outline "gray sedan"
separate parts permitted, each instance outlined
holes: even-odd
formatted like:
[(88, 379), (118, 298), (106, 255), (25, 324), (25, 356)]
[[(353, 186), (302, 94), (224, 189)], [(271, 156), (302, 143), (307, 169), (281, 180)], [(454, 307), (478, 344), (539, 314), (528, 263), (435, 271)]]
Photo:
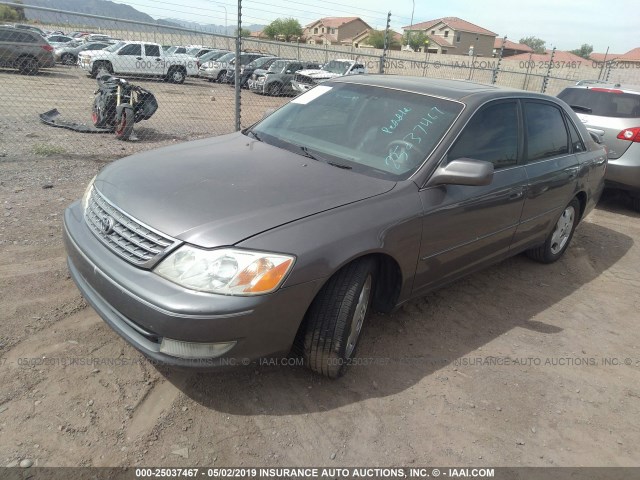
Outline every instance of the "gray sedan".
[(602, 190), (607, 157), (567, 104), (548, 96), (459, 81), (371, 75), (338, 78), (313, 88), (248, 129), (224, 136), (185, 143), (135, 155), (109, 165), (90, 183), (82, 200), (70, 205), (64, 216), (64, 235), (71, 275), (85, 298), (116, 332), (154, 361), (182, 366), (211, 367), (248, 364), (251, 360), (287, 354), (296, 344), (310, 369), (329, 377), (339, 377), (354, 357), (370, 308), (384, 313), (472, 272), (522, 252), (545, 264), (558, 260), (568, 248), (576, 226), (593, 208)]
[(54, 56), (56, 61), (67, 65), (73, 65), (77, 63), (79, 53), (91, 50), (101, 50), (113, 44), (113, 42), (89, 42), (87, 43), (81, 43), (77, 44), (60, 46), (54, 50)]

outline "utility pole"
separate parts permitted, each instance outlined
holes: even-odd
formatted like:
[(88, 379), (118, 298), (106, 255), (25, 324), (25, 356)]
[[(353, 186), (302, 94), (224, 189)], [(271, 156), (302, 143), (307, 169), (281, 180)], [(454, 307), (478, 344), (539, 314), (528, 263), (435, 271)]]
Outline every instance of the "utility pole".
[(379, 73), (384, 74), (384, 66), (388, 48), (388, 44), (389, 44), (388, 40), (390, 28), (391, 12), (389, 11), (388, 13), (386, 26), (384, 39), (383, 52), (381, 59)]

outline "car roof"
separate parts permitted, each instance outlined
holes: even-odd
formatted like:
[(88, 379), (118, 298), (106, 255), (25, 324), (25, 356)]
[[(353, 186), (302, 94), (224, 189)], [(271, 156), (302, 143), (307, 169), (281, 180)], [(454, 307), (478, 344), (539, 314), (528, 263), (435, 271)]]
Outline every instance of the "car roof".
[(426, 94), (456, 100), (468, 99), (472, 97), (485, 98), (515, 97), (526, 98), (538, 98), (548, 100), (554, 98), (547, 95), (537, 93), (461, 80), (438, 79), (412, 76), (404, 76), (380, 74), (356, 75), (339, 77), (329, 81), (334, 82), (361, 84), (407, 91), (422, 94)]

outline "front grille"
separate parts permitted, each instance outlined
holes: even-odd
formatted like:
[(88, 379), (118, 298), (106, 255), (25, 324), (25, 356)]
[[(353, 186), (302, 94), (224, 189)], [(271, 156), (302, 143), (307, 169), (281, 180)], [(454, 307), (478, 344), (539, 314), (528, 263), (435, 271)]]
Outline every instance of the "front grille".
[(308, 76), (300, 74), (296, 74), (294, 78), (297, 83), (302, 84), (313, 85), (316, 83), (314, 79)]
[(177, 247), (181, 242), (151, 229), (118, 209), (105, 199), (95, 187), (92, 189), (85, 214), (85, 218), (88, 226), (100, 241), (116, 254), (134, 265), (145, 268), (151, 268), (156, 264), (170, 251)]

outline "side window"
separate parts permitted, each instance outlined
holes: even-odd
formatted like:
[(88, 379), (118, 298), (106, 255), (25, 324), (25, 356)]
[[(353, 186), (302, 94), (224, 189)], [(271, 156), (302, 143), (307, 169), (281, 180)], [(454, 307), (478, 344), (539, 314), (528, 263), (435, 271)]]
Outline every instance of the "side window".
[(137, 56), (141, 56), (141, 44), (130, 44), (125, 46), (120, 50), (118, 54), (120, 55)]
[(302, 69), (302, 65), (298, 63), (295, 63), (288, 65), (286, 70), (291, 72), (294, 73)]
[(160, 47), (157, 45), (153, 45), (145, 44), (145, 55), (149, 57), (159, 57), (160, 55)]
[(518, 157), (518, 120), (517, 103), (513, 101), (495, 103), (484, 107), (480, 111), (476, 112), (448, 154), (448, 161), (463, 158), (471, 158), (491, 162), (496, 169), (517, 165)]
[(527, 151), (527, 156), (528, 162), (536, 161), (557, 156), (568, 154), (569, 150), (569, 144), (566, 127), (562, 117), (562, 114), (558, 108), (550, 104), (526, 102), (525, 105), (525, 116), (528, 146)]
[(574, 124), (571, 120), (567, 118), (567, 124), (569, 125), (569, 129), (572, 149), (572, 153), (582, 152), (586, 151), (585, 145), (581, 139), (576, 128)]
[(0, 41), (11, 41), (12, 39), (12, 32), (2, 29), (0, 29)]

